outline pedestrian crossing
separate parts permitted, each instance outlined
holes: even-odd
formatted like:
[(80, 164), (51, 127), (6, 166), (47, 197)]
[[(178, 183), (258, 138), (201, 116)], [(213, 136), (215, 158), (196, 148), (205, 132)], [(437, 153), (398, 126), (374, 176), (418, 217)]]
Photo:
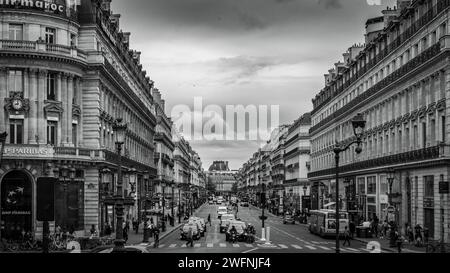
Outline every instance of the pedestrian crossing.
[[(289, 250), (287, 249), (296, 250), (302, 250), (314, 252), (315, 251), (325, 251), (334, 252), (336, 248), (335, 247), (319, 245), (320, 244), (313, 244), (308, 242), (303, 245), (295, 244), (282, 244), (272, 243), (276, 248), (284, 250)], [(192, 246), (195, 248), (235, 248), (233, 249), (242, 248), (250, 249), (253, 248), (257, 248), (260, 246), (257, 244), (241, 243), (232, 243), (234, 244), (226, 243), (196, 243)], [(340, 247), (340, 251), (348, 253), (370, 253), (371, 251), (365, 248)], [(187, 248), (186, 242), (181, 242), (183, 243), (161, 244), (159, 245), (158, 249), (168, 249)], [(147, 245), (153, 248), (153, 243)]]

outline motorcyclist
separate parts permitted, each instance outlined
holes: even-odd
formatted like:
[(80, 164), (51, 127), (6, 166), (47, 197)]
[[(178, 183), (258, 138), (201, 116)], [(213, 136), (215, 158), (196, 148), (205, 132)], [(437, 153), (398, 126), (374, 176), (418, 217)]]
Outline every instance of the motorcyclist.
[(248, 223), (246, 233), (247, 231), (247, 236), (248, 236), (247, 240), (252, 243), (253, 243), (254, 239), (254, 235), (256, 234), (256, 231), (254, 227), (251, 223)]
[(230, 235), (232, 241), (234, 242), (236, 239), (237, 235), (237, 231), (235, 226), (233, 225), (231, 229), (230, 228), (230, 233), (231, 237)]

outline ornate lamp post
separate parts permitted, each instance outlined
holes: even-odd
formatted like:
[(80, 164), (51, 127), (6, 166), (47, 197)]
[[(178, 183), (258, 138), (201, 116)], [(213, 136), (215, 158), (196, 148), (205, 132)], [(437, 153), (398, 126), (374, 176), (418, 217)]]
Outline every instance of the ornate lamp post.
[(180, 183), (178, 186), (178, 210), (177, 208), (178, 216), (178, 222), (180, 225), (181, 221), (181, 192), (182, 186)]
[(171, 207), (171, 223), (170, 223), (173, 228), (174, 224), (174, 220), (173, 220), (175, 216), (174, 215), (174, 189), (175, 187), (172, 180), (171, 190), (172, 190)]
[[(394, 207), (395, 211), (396, 209), (396, 208), (393, 202), (393, 196), (394, 198), (393, 189), (393, 185), (395, 178), (395, 172), (393, 168), (390, 168), (387, 173), (387, 178), (389, 186), (388, 200), (389, 206)], [(396, 247), (395, 232), (396, 220), (396, 216), (392, 222), (392, 220), (388, 218), (389, 222), (391, 226), (390, 239), (390, 247)]]
[(120, 118), (115, 121), (113, 128), (115, 137), (115, 141), (118, 157), (118, 172), (117, 189), (115, 197), (115, 206), (117, 222), (116, 223), (116, 238), (114, 243), (115, 245), (113, 252), (124, 252), (124, 247), (125, 242), (123, 239), (123, 219), (125, 200), (123, 193), (122, 161), (122, 157), (121, 153), (122, 149), (122, 146), (125, 142), (125, 137), (127, 128), (127, 124), (122, 123), (122, 119)]
[(0, 167), (1, 167), (3, 156), (4, 150), (6, 139), (8, 135), (6, 132), (0, 134), (0, 142), (1, 146), (0, 155)]
[(362, 114), (359, 114), (353, 118), (352, 123), (353, 128), (356, 139), (348, 144), (346, 145), (341, 145), (337, 142), (334, 149), (336, 166), (336, 203), (335, 201), (336, 209), (336, 253), (340, 253), (339, 232), (339, 212), (339, 181), (339, 167), (340, 153), (345, 151), (349, 149), (353, 144), (357, 144), (355, 151), (359, 155), (362, 151), (361, 145), (362, 141), (362, 136), (366, 123), (364, 119)]
[(62, 226), (66, 229), (68, 228), (67, 223), (68, 212), (67, 214), (68, 206), (67, 194), (68, 186), (72, 180), (73, 181), (75, 177), (76, 171), (74, 168), (70, 168), (67, 166), (63, 166), (61, 169), (61, 176), (63, 179), (62, 183), (64, 192), (63, 199), (64, 208), (62, 217), (63, 221)]
[(145, 170), (143, 178), (144, 180), (143, 194), (141, 194), (144, 200), (144, 215), (143, 219), (144, 223), (143, 232), (143, 243), (148, 243), (149, 236), (148, 232), (148, 228), (147, 209), (147, 204), (149, 195), (148, 192), (148, 188), (149, 172)]
[(166, 186), (164, 182), (161, 183), (162, 189), (162, 217), (161, 228), (162, 232), (165, 232), (166, 228), (165, 223), (165, 205), (166, 207), (165, 200), (165, 186)]

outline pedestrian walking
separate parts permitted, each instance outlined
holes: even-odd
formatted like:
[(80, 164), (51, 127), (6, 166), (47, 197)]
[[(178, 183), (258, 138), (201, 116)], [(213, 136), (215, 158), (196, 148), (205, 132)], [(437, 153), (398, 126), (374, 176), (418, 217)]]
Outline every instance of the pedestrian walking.
[(156, 228), (154, 231), (154, 248), (158, 248), (159, 246), (159, 232), (160, 234), (159, 228)]
[(354, 221), (350, 221), (349, 226), (349, 230), (351, 239), (354, 239), (354, 235), (356, 230), (356, 226)]
[(379, 219), (375, 213), (374, 212), (373, 219), (373, 233), (377, 239), (378, 236), (378, 231)]
[(191, 227), (190, 227), (188, 232), (187, 235), (187, 241), (186, 246), (190, 246), (193, 247), (193, 232)]
[(402, 237), (398, 231), (395, 231), (395, 235), (396, 243), (398, 251), (398, 253), (401, 253), (402, 249), (403, 238)]
[(343, 246), (347, 245), (346, 244), (347, 242), (349, 247), (350, 245), (350, 233), (347, 226), (345, 227), (344, 236), (344, 241)]

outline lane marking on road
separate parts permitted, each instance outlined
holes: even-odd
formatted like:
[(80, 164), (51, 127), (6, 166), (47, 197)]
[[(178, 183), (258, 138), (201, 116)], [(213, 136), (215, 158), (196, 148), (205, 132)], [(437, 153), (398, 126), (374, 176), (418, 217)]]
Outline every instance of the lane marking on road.
[(233, 248), (234, 246), (235, 248), (240, 247), (239, 244), (233, 244)]
[(297, 249), (303, 249), (303, 248), (297, 245), (293, 245), (291, 246)]
[(359, 249), (367, 252), (371, 252), (372, 251), (365, 248), (361, 248)]
[(287, 246), (283, 244), (279, 244), (279, 248), (280, 247), (283, 249), (289, 248)]
[(176, 246), (176, 244), (172, 244), (168, 247), (171, 248), (175, 248)]
[(255, 248), (248, 250), (241, 253), (248, 253), (256, 250), (259, 248)]
[(213, 244), (212, 243), (208, 243), (207, 246), (208, 248), (212, 248), (213, 246)]
[(312, 250), (316, 250), (316, 248), (312, 246), (306, 245), (305, 246), (305, 247), (311, 249)]
[(220, 243), (219, 246), (222, 247), (226, 247), (226, 244), (224, 243)]
[(202, 244), (198, 243), (193, 246), (196, 248), (198, 248), (202, 246), (200, 245)]

